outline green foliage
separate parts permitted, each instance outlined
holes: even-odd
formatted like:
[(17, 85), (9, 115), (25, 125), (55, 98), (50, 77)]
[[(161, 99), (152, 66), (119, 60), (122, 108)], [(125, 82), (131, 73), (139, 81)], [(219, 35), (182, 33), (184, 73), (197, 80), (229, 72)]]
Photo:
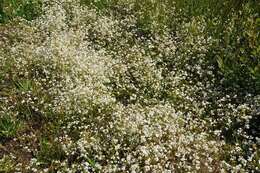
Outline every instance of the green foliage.
[(113, 5), (117, 4), (118, 0), (99, 0), (95, 1), (91, 0), (82, 0), (80, 1), (81, 3), (82, 4), (90, 6), (93, 6), (99, 10), (105, 10), (109, 7)]
[(10, 115), (7, 114), (0, 117), (0, 137), (3, 138), (10, 138), (15, 137), (20, 126), (19, 122), (10, 116)]
[(18, 91), (19, 90), (21, 92), (27, 92), (32, 90), (32, 82), (29, 80), (21, 80), (23, 81), (19, 81), (15, 82), (15, 85)]
[(251, 8), (245, 4), (241, 10), (239, 15), (233, 15), (229, 22), (221, 32), (218, 37), (220, 41), (214, 46), (212, 50), (217, 58), (218, 65), (220, 69), (226, 80), (224, 84), (228, 87), (233, 87), (242, 89), (251, 90), (251, 92), (259, 92), (259, 78), (260, 72), (259, 68), (260, 64), (260, 51), (259, 47), (260, 43), (259, 24), (259, 19), (256, 15), (258, 14), (252, 12)]
[(41, 13), (41, 7), (42, 3), (41, 0), (0, 0), (0, 23), (2, 23), (6, 22), (14, 17), (18, 16), (26, 19), (27, 20), (32, 20), (39, 16)]
[(224, 76), (224, 86), (227, 88), (231, 88), (242, 91), (259, 92), (260, 85), (259, 84), (259, 78), (260, 54), (259, 49), (260, 41), (259, 27), (260, 29), (259, 21), (260, 1), (249, 0), (251, 1), (238, 0), (228, 0), (219, 1), (215, 0), (211, 1), (205, 0), (193, 1), (176, 1), (177, 8), (185, 10), (179, 14), (183, 15), (187, 20), (191, 19), (191, 16), (204, 16), (207, 22), (207, 26), (205, 32), (205, 37), (211, 37), (219, 41), (210, 49), (208, 55), (213, 58), (212, 62), (216, 61), (219, 68), (219, 72)]
[(8, 156), (4, 155), (3, 158), (0, 159), (0, 172), (3, 173), (9, 173), (14, 172), (14, 168), (15, 164), (13, 160)]
[(40, 163), (41, 161), (43, 165), (45, 164), (49, 165), (53, 163), (53, 162), (58, 160), (61, 161), (64, 159), (66, 154), (65, 153), (62, 148), (62, 146), (58, 142), (51, 140), (50, 140), (46, 138), (42, 138), (40, 142), (40, 146), (39, 150), (37, 154), (37, 159), (39, 159)]

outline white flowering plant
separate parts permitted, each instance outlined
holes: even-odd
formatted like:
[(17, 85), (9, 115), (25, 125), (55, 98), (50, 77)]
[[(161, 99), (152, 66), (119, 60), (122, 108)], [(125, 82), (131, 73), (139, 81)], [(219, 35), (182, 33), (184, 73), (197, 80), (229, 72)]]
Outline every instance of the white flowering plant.
[[(224, 30), (224, 37), (216, 36), (217, 27), (210, 22), (222, 23), (218, 17), (209, 19), (207, 15), (194, 15), (187, 17), (187, 9), (182, 9), (179, 1), (142, 1), (101, 1), (42, 0), (41, 5), (42, 14), (31, 20), (17, 17), (0, 26), (0, 158), (0, 165), (7, 165), (0, 171), (11, 172), (216, 172), (258, 172), (260, 168), (260, 140), (259, 132), (260, 114), (259, 110), (260, 102), (258, 77), (259, 57), (259, 49), (255, 24), (260, 19), (249, 19), (254, 13), (249, 4), (241, 5), (240, 13), (245, 15), (242, 24), (247, 29), (243, 32), (249, 36), (248, 43), (234, 42), (238, 38), (246, 36), (238, 32), (236, 14), (229, 16), (231, 22)], [(245, 56), (244, 60), (231, 59), (237, 54), (236, 49), (240, 47)], [(253, 63), (249, 62), (248, 57), (254, 57)], [(244, 84), (239, 83), (246, 78), (248, 83)]]

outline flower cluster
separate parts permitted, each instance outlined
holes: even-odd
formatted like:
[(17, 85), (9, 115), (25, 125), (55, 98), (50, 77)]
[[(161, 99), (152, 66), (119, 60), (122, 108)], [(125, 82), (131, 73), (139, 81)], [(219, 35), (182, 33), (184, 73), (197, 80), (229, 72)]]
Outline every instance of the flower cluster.
[[(44, 15), (30, 22), (19, 19), (12, 21), (18, 26), (14, 29), (10, 29), (12, 24), (5, 26), (3, 33), (5, 37), (0, 40), (1, 79), (0, 88), (0, 109), (1, 117), (8, 113), (14, 118), (28, 122), (38, 119), (47, 119), (51, 122), (55, 121), (59, 122), (59, 129), (51, 143), (44, 141), (34, 141), (41, 147), (26, 146), (32, 154), (28, 162), (16, 163), (16, 171), (46, 172), (55, 170), (57, 172), (176, 172), (247, 172), (253, 170), (257, 172), (260, 168), (260, 140), (258, 123), (260, 102), (259, 95), (249, 93), (245, 95), (231, 91), (224, 87), (217, 73), (217, 68), (208, 55), (217, 40), (205, 36), (205, 19), (201, 17), (195, 18), (191, 22), (178, 24), (174, 33), (166, 28), (163, 33), (152, 29), (149, 33), (139, 28), (137, 16), (129, 10), (133, 2), (129, 1), (120, 8), (127, 10), (127, 15), (120, 18), (117, 13), (102, 14), (95, 9), (83, 6), (77, 1), (63, 0), (57, 2), (53, 0), (44, 0), (43, 5)], [(47, 147), (51, 148), (50, 156), (52, 160), (46, 160)]]

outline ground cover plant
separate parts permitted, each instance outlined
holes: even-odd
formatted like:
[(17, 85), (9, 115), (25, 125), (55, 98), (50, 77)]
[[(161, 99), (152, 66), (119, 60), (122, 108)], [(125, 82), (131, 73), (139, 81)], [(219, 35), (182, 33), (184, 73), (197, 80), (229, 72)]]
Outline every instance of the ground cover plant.
[(44, 0), (40, 1), (20, 0), (0, 1), (0, 156), (0, 172), (134, 172), (259, 172), (260, 166), (260, 40), (259, 36), (260, 24), (259, 10), (260, 6), (259, 1), (207, 0), (176, 1), (168, 0), (95, 0)]

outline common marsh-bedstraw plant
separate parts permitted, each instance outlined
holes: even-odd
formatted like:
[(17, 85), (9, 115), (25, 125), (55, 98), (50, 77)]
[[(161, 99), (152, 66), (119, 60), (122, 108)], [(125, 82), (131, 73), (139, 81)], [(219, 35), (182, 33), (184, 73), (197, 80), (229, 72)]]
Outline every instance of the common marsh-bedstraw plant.
[[(178, 24), (173, 31), (165, 25), (163, 31), (153, 27), (148, 31), (139, 27), (140, 20), (131, 9), (134, 2), (126, 0), (120, 8), (126, 12), (124, 16), (109, 10), (103, 13), (94, 8), (81, 5), (79, 1), (60, 0), (62, 1), (43, 0), (43, 14), (33, 21), (17, 18), (0, 28), (1, 35), (0, 42), (0, 73), (0, 111), (1, 115), (0, 130), (3, 146), (10, 147), (10, 139), (15, 146), (18, 140), (26, 150), (20, 149), (25, 159), (12, 149), (2, 153), (0, 144), (0, 165), (4, 162), (17, 166), (5, 168), (13, 172), (169, 172), (256, 172), (260, 170), (259, 129), (254, 123), (259, 120), (259, 95), (248, 93), (242, 96), (223, 87), (220, 83), (225, 79), (219, 78), (217, 63), (212, 61), (210, 53), (218, 40), (205, 34), (206, 20), (203, 16), (194, 18), (189, 22)], [(36, 138), (29, 138), (26, 128), (28, 124), (32, 124)], [(8, 114), (10, 131), (4, 133), (3, 120)], [(176, 22), (181, 21), (176, 14)], [(8, 156), (14, 155), (13, 160)], [(11, 27), (14, 23), (18, 27)], [(52, 131), (47, 130), (51, 127)]]

